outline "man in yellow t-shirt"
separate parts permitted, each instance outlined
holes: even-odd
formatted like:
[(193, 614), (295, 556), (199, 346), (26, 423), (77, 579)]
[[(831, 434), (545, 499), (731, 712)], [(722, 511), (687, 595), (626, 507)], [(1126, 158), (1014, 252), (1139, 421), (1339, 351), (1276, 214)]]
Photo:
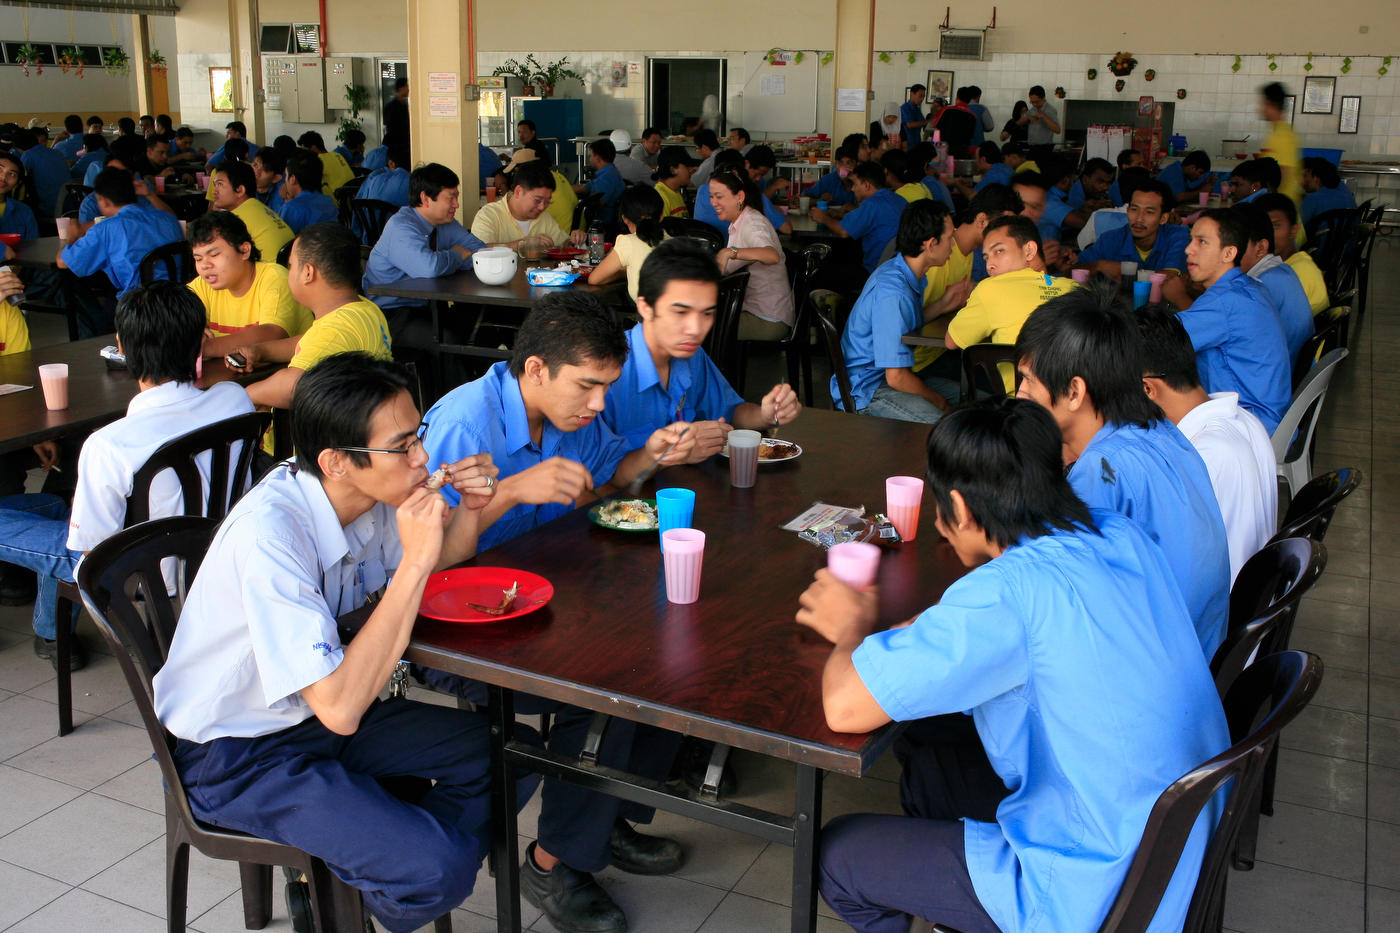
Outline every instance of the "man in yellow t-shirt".
[(253, 244), (263, 259), (274, 263), (281, 248), (293, 239), (294, 233), (287, 224), (256, 197), (257, 189), (256, 175), (251, 165), (240, 162), (226, 162), (210, 186), (215, 195), (213, 205), (216, 211), (227, 211), (236, 215), (244, 224)]
[(1301, 206), (1303, 194), (1301, 176), (1301, 154), (1296, 133), (1292, 125), (1284, 119), (1283, 108), (1287, 94), (1283, 84), (1272, 82), (1262, 87), (1259, 111), (1260, 117), (1271, 124), (1271, 129), (1262, 146), (1260, 155), (1273, 157), (1281, 168), (1282, 178), (1278, 192), (1289, 197), (1297, 206)]
[(197, 277), (188, 284), (206, 308), (207, 326), (202, 351), (203, 358), (221, 358), (238, 346), (301, 336), (311, 324), (312, 315), (292, 298), (286, 269), (276, 263), (260, 261), (259, 252), (248, 230), (236, 213), (217, 211), (205, 214), (189, 224), (188, 237), (193, 252)]
[(1281, 194), (1267, 194), (1252, 202), (1261, 210), (1266, 211), (1272, 223), (1274, 238), (1274, 252), (1293, 269), (1303, 287), (1313, 314), (1317, 315), (1328, 308), (1330, 301), (1324, 277), (1309, 253), (1296, 247), (1300, 228), (1297, 207), (1291, 199)]
[(478, 239), (490, 245), (506, 245), (516, 249), (525, 236), (544, 236), (556, 247), (570, 240), (577, 246), (586, 239), (582, 230), (567, 234), (547, 211), (553, 195), (556, 183), (551, 170), (536, 159), (521, 162), (509, 175), (511, 190), (507, 198), (485, 205), (475, 216), (470, 231)]
[(330, 355), (350, 351), (363, 351), (383, 360), (393, 358), (388, 326), (380, 308), (357, 292), (361, 278), (359, 241), (349, 229), (335, 223), (325, 222), (305, 226), (292, 245), (288, 278), (293, 298), (311, 311), (315, 318), (305, 334), (274, 341), (237, 346), (234, 352), (245, 358), (248, 369), (264, 362), (286, 361), (287, 367), (246, 388), (255, 405), (261, 407), (288, 408), (296, 385), (305, 371)]
[(327, 151), (321, 133), (309, 130), (298, 138), (298, 146), (316, 154), (320, 160), (323, 168), (322, 183), (322, 193), (332, 197), (337, 189), (354, 179), (355, 175), (354, 171), (339, 153)]
[(11, 295), (22, 296), (25, 287), (12, 267), (0, 267), (0, 356), (29, 351), (31, 346), (27, 324), (19, 308), (8, 300)]
[(683, 147), (673, 146), (662, 150), (657, 163), (657, 181), (654, 187), (663, 200), (663, 217), (690, 218), (682, 190), (688, 185), (695, 170), (700, 164), (699, 160), (693, 159)]
[[(983, 343), (1014, 344), (1026, 319), (1042, 304), (1071, 290), (1076, 284), (1070, 279), (1047, 275), (1040, 253), (1040, 239), (1034, 223), (1028, 217), (1008, 216), (992, 221), (985, 230), (983, 249), (989, 276), (974, 288), (965, 306), (949, 323), (945, 337), (945, 345), (951, 349)], [(1014, 370), (1010, 364), (1002, 364), (1001, 368), (1008, 395), (1014, 390)]]

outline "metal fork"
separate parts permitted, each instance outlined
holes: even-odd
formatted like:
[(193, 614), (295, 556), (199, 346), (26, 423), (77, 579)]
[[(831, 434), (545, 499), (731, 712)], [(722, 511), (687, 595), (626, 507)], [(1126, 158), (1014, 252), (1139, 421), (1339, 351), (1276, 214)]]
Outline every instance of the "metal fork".
[(676, 441), (671, 444), (651, 465), (634, 479), (629, 486), (629, 494), (633, 496), (638, 495), (643, 484), (655, 474), (664, 458), (672, 452), (679, 442), (683, 439), (690, 429), (688, 424), (680, 433)]

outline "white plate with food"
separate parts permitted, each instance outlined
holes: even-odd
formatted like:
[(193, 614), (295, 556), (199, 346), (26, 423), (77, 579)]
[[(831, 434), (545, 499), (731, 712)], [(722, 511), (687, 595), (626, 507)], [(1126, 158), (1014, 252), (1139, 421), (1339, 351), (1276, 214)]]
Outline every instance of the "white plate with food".
[(613, 530), (633, 532), (654, 532), (658, 529), (659, 521), (655, 499), (611, 499), (594, 505), (588, 512), (589, 519), (596, 525)]
[[(761, 438), (757, 460), (760, 464), (769, 463), (779, 463), (794, 460), (802, 455), (803, 449), (796, 443), (776, 438)], [(729, 454), (727, 444), (720, 452), (720, 456), (728, 458)]]

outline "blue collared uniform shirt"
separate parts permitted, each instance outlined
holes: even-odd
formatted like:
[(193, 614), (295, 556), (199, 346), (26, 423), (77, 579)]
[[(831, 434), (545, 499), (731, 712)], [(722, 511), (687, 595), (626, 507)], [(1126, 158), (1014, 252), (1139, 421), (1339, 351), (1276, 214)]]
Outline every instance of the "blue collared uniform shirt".
[(1004, 163), (994, 163), (988, 169), (975, 187), (974, 191), (979, 192), (989, 185), (996, 184), (1011, 186), (1014, 176), (1013, 170)]
[[(210, 166), (217, 168), (225, 159), (225, 147), (221, 145), (210, 157), (208, 161)], [(248, 144), (248, 149), (247, 160), (250, 161), (254, 157), (261, 147), (249, 140), (245, 140)]]
[(689, 359), (671, 358), (667, 385), (662, 385), (639, 322), (627, 333), (629, 352), (620, 377), (608, 390), (605, 409), (600, 418), (612, 432), (625, 438), (628, 451), (642, 447), (653, 432), (676, 421), (708, 421), (723, 418), (732, 422), (733, 411), (743, 400), (728, 383), (702, 348)]
[[(61, 253), (64, 262), (73, 273), (81, 277), (104, 271), (116, 288), (119, 296), (141, 284), (139, 270), (141, 260), (156, 247), (185, 239), (177, 219), (171, 214), (138, 204), (125, 205), (114, 215), (96, 224), (80, 239), (65, 246)], [(167, 279), (164, 264), (156, 264), (155, 273), (157, 279)]]
[(906, 101), (900, 107), (901, 132), (910, 148), (918, 144), (924, 128), (910, 128), (905, 125), (910, 122), (919, 122), (925, 119), (924, 115), (920, 106), (916, 105), (911, 101)]
[(833, 171), (828, 173), (802, 193), (811, 197), (814, 203), (821, 200), (827, 201), (829, 206), (843, 206), (857, 203), (853, 193), (845, 188), (843, 181), (838, 171)]
[(309, 224), (321, 222), (334, 222), (338, 220), (338, 209), (334, 199), (320, 192), (303, 191), (288, 201), (284, 201), (278, 210), (279, 215), (296, 233)]
[(1130, 226), (1124, 225), (1105, 232), (1099, 232), (1094, 242), (1080, 254), (1080, 263), (1086, 263), (1102, 260), (1111, 260), (1137, 262), (1140, 268), (1158, 271), (1167, 269), (1186, 270), (1185, 249), (1190, 241), (1190, 229), (1180, 225), (1163, 223), (1158, 229), (1154, 244), (1146, 258), (1142, 258), (1136, 246)]
[(589, 195), (602, 193), (602, 219), (607, 223), (615, 223), (618, 218), (618, 202), (627, 187), (615, 165), (610, 163), (603, 166), (586, 185), (586, 190)]
[[(1056, 197), (1048, 196), (1046, 200), (1046, 206), (1039, 223), (1044, 225), (1048, 229), (1055, 231), (1055, 235), (1052, 238), (1058, 241), (1060, 237), (1059, 232), (1063, 226), (1065, 219), (1073, 210), (1067, 202)], [(1056, 189), (1051, 188), (1050, 194), (1054, 194)]]
[(972, 103), (967, 106), (977, 118), (973, 135), (970, 142), (970, 147), (978, 147), (985, 141), (986, 125), (988, 121), (986, 107), (979, 103)]
[[(367, 262), (363, 282), (366, 293), (373, 286), (390, 284), (404, 279), (441, 277), (471, 267), (471, 259), (462, 257), (453, 247), (461, 246), (473, 252), (487, 246), (455, 220), (433, 227), (415, 208), (403, 207), (387, 223)], [(373, 295), (372, 300), (383, 310), (408, 306), (421, 306), (424, 302), (413, 299)], [(437, 233), (436, 249), (429, 248), (428, 240), (435, 229)]]
[(82, 133), (77, 135), (71, 135), (65, 139), (54, 144), (53, 149), (65, 158), (66, 161), (71, 162), (77, 159), (77, 152), (82, 149), (84, 145)]
[[(916, 276), (903, 256), (897, 255), (878, 267), (866, 282), (847, 321), (841, 343), (851, 385), (853, 399), (858, 411), (867, 409), (875, 392), (885, 381), (885, 370), (912, 367), (914, 360), (912, 348), (902, 343), (902, 336), (923, 326), (922, 303), (926, 279)], [(835, 407), (840, 407), (840, 392), (834, 375), (829, 383)]]
[(1104, 424), (1066, 475), (1075, 493), (1092, 508), (1110, 509), (1135, 520), (1160, 547), (1186, 605), (1207, 663), (1225, 636), (1231, 580), (1227, 538), (1221, 513), (1205, 464), (1193, 446), (1169, 420), (1162, 418), (1145, 429), (1134, 424)]
[(1315, 192), (1304, 194), (1300, 211), (1300, 220), (1305, 227), (1316, 217), (1331, 210), (1348, 209), (1357, 207), (1354, 197), (1344, 183), (1332, 189), (1322, 188)]
[(106, 150), (89, 151), (77, 159), (70, 171), (70, 179), (82, 181), (85, 185), (91, 185), (86, 179), (89, 168), (95, 164), (102, 167), (108, 154)]
[[(560, 431), (546, 418), (539, 445), (532, 442), (524, 403), (517, 380), (510, 374), (508, 361), (495, 362), (484, 376), (454, 389), (436, 403), (423, 418), (429, 425), (423, 440), (430, 464), (449, 463), (480, 453), (490, 453), (501, 478), (512, 476), (556, 456), (579, 462), (592, 474), (596, 486), (608, 481), (630, 448), (598, 418), (575, 432)], [(479, 536), (479, 548), (483, 551), (571, 511), (573, 504), (520, 505), (507, 511)], [(449, 484), (440, 491), (453, 507), (461, 497)]]
[(895, 237), (903, 210), (910, 203), (890, 189), (882, 188), (867, 198), (841, 219), (840, 225), (847, 235), (860, 242), (863, 256), (862, 264), (866, 270), (873, 273), (885, 248)]
[(479, 142), (478, 146), (479, 166), (479, 182), (484, 188), (489, 178), (502, 171), (502, 165), (500, 156), (490, 148)]
[(45, 146), (38, 145), (22, 153), (21, 160), (30, 181), (35, 189), (37, 202), (42, 213), (52, 214), (65, 185), (70, 179), (69, 168), (62, 154)]
[(387, 166), (387, 146), (382, 145), (366, 151), (361, 166), (373, 171)]
[(4, 203), (5, 207), (3, 216), (0, 216), (0, 233), (19, 233), (22, 240), (35, 239), (39, 236), (37, 221), (33, 212), (28, 205), (14, 198), (7, 198)]
[(1178, 316), (1195, 348), (1202, 383), (1207, 392), (1237, 391), (1242, 406), (1257, 416), (1271, 436), (1291, 402), (1291, 361), (1279, 318), (1259, 284), (1234, 267)]
[[(1220, 701), (1162, 552), (1135, 524), (1107, 511), (1091, 512), (1099, 531), (1060, 531), (1019, 542), (949, 586), (940, 600), (908, 625), (867, 636), (851, 658), (862, 682), (886, 714), (899, 721), (960, 712), (970, 713), (990, 762), (1010, 793), (997, 807), (996, 822), (964, 820), (965, 861), (978, 899), (998, 928), (1009, 933), (1097, 930), (1123, 882), (1155, 800), (1174, 780), (1230, 746), (1230, 739)], [(1181, 931), (1218, 806), (1211, 806), (1198, 819), (1149, 929), (1153, 933)]]
[(356, 196), (357, 199), (374, 199), (394, 204), (403, 207), (409, 205), (410, 175), (408, 170), (401, 168), (391, 170), (386, 167), (374, 171), (365, 178)]
[(933, 199), (942, 203), (952, 212), (956, 212), (956, 208), (948, 188), (941, 180), (931, 175), (925, 175), (921, 182), (929, 191)]
[(1283, 333), (1290, 361), (1296, 361), (1301, 348), (1314, 333), (1314, 319), (1308, 298), (1296, 273), (1286, 262), (1280, 262), (1262, 273), (1256, 280), (1263, 288), (1277, 314)]
[(282, 207), (285, 203), (281, 197), (280, 192), (280, 184), (274, 184), (265, 194), (260, 191), (257, 195), (257, 199), (280, 217)]
[(346, 146), (342, 145), (336, 147), (333, 151), (337, 154), (341, 155), (350, 166), (358, 166), (362, 164), (364, 155), (351, 151)]

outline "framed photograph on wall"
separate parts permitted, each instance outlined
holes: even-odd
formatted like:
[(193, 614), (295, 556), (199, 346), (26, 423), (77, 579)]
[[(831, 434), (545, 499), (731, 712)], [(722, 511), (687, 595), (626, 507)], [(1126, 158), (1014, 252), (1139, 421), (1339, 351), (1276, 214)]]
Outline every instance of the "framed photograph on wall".
[(1336, 77), (1312, 76), (1305, 77), (1302, 112), (1306, 114), (1330, 114), (1333, 110), (1336, 81)]
[(1342, 96), (1340, 102), (1338, 134), (1359, 134), (1359, 116), (1361, 101), (1361, 96)]
[(936, 97), (952, 103), (954, 96), (954, 71), (929, 70), (926, 85), (928, 90), (926, 100), (930, 100)]
[(1296, 103), (1297, 99), (1296, 95), (1285, 95), (1282, 107), (1283, 118), (1284, 122), (1292, 123), (1295, 117), (1296, 111)]

